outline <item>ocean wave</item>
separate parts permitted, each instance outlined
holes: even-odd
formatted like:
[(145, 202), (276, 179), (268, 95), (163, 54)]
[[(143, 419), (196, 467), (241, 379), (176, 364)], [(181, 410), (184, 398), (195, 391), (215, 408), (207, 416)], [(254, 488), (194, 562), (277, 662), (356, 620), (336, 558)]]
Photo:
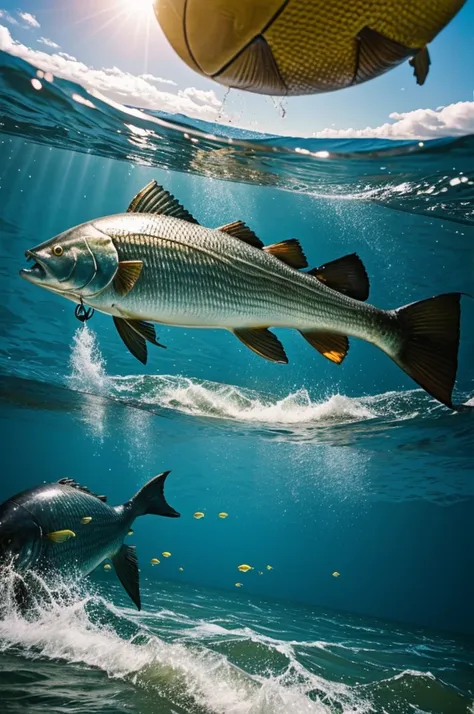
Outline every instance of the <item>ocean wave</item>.
[(74, 336), (70, 359), (71, 373), (67, 382), (74, 388), (85, 391), (90, 390), (99, 394), (138, 402), (143, 405), (172, 410), (193, 416), (275, 426), (341, 424), (369, 420), (379, 417), (394, 419), (408, 419), (416, 417), (419, 412), (414, 406), (418, 396), (428, 403), (420, 389), (403, 393), (391, 392), (380, 395), (355, 398), (335, 393), (320, 401), (313, 400), (306, 389), (301, 388), (282, 397), (262, 394), (254, 390), (226, 384), (176, 375), (148, 375), (112, 376), (107, 374), (105, 362), (100, 351), (95, 333), (85, 325), (78, 328)]
[[(337, 702), (339, 711), (362, 714), (373, 710), (365, 699), (351, 692), (351, 688), (311, 673), (295, 660), (280, 674), (257, 675), (248, 673), (234, 664), (224, 655), (199, 644), (193, 645), (182, 640), (168, 641), (139, 627), (127, 618), (126, 614), (97, 595), (83, 593), (65, 602), (50, 599), (46, 604), (37, 599), (34, 617), (21, 615), (8, 599), (4, 598), (0, 622), (0, 653), (7, 654), (12, 650), (26, 660), (61, 661), (100, 670), (112, 679), (122, 679), (137, 688), (156, 693), (165, 698), (184, 713), (247, 714), (286, 714), (291, 711), (300, 714), (328, 714), (333, 711), (331, 704)], [(117, 633), (123, 621), (135, 630), (126, 638)], [(316, 687), (321, 696), (308, 696)]]
[(98, 93), (92, 94), (79, 85), (57, 77), (39, 92), (32, 88), (31, 79), (36, 77), (36, 68), (22, 59), (0, 51), (0, 106), (3, 132), (55, 147), (128, 161), (139, 165), (192, 173), (219, 179), (270, 186), (310, 195), (371, 201), (397, 209), (469, 224), (474, 222), (472, 203), (474, 192), (472, 161), (474, 136), (434, 139), (423, 142), (406, 140), (293, 138), (256, 133), (155, 111), (147, 112), (113, 102)]
[[(325, 615), (312, 612), (309, 620), (293, 605), (281, 605), (267, 601), (258, 603), (264, 617), (277, 622), (291, 614), (295, 619), (288, 640), (266, 635), (260, 626), (261, 616), (253, 624), (252, 602), (193, 589), (161, 582), (144, 588), (144, 609), (141, 613), (121, 605), (125, 594), (109, 580), (107, 593), (115, 605), (102, 597), (99, 585), (86, 580), (78, 584), (58, 583), (53, 592), (43, 583), (43, 595), (33, 597), (34, 607), (26, 614), (18, 611), (8, 590), (11, 586), (11, 572), (1, 582), (0, 619), (0, 651), (4, 664), (10, 655), (20, 659), (23, 676), (37, 678), (41, 667), (49, 663), (71, 665), (74, 669), (61, 668), (62, 675), (38, 681), (33, 692), (36, 699), (51, 697), (69, 676), (76, 680), (80, 672), (94, 671), (128, 687), (137, 711), (173, 711), (179, 714), (362, 714), (399, 714), (411, 711), (462, 714), (470, 703), (463, 692), (439, 677), (444, 671), (449, 678), (454, 640), (405, 631), (403, 647), (395, 647), (400, 636), (399, 627), (374, 623), (346, 648), (340, 640), (352, 616), (340, 614), (328, 621)], [(74, 711), (88, 713), (93, 709), (92, 698), (104, 690), (99, 680), (90, 690), (79, 695)], [(414, 649), (424, 642), (432, 648), (425, 671), (412, 665), (417, 660)], [(1, 690), (8, 711), (20, 711), (14, 687)], [(193, 617), (191, 607), (197, 596), (205, 599), (208, 617)], [(226, 610), (226, 627), (217, 623), (212, 615)], [(319, 631), (326, 639), (306, 639)], [(298, 622), (301, 627), (301, 639), (294, 638)], [(375, 632), (378, 643), (368, 647)], [(167, 704), (160, 709), (156, 697)], [(115, 701), (116, 711), (120, 711), (120, 701)]]

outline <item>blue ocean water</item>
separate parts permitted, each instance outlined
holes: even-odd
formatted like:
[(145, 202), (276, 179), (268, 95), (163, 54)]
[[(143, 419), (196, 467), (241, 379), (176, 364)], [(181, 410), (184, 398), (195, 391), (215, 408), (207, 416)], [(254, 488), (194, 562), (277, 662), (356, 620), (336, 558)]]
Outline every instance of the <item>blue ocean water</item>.
[[(41, 89), (32, 88), (37, 69), (16, 58), (0, 53), (0, 188), (1, 274), (0, 409), (3, 454), (0, 502), (21, 489), (68, 476), (121, 504), (158, 471), (173, 469), (167, 483), (167, 500), (183, 515), (179, 521), (146, 517), (135, 523), (133, 536), (141, 566), (143, 612), (136, 612), (111, 571), (100, 570), (65, 597), (42, 604), (34, 618), (21, 617), (2, 600), (0, 627), (0, 699), (3, 711), (267, 714), (345, 712), (467, 714), (474, 704), (474, 528), (473, 413), (474, 301), (463, 297), (460, 359), (454, 413), (432, 400), (375, 347), (353, 340), (347, 360), (339, 368), (323, 359), (296, 334), (279, 329), (291, 364), (278, 366), (261, 360), (227, 332), (160, 327), (156, 331), (168, 350), (153, 350), (144, 368), (124, 348), (109, 317), (98, 314), (84, 327), (74, 318), (74, 306), (19, 279), (26, 249), (77, 223), (124, 210), (134, 194), (155, 177), (204, 225), (215, 226), (242, 218), (266, 244), (297, 236), (312, 266), (357, 251), (371, 279), (371, 303), (389, 308), (451, 290), (474, 294), (473, 137), (426, 142), (326, 141), (263, 136), (113, 105), (66, 81), (40, 77)], [(247, 574), (236, 569), (242, 562), (254, 566)]]

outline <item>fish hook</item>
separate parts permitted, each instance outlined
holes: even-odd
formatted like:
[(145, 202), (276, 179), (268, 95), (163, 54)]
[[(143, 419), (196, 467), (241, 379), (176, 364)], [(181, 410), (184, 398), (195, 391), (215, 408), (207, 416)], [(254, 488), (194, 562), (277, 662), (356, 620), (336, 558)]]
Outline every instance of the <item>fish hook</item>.
[(92, 308), (85, 308), (83, 301), (81, 296), (80, 300), (80, 304), (77, 305), (75, 309), (75, 315), (78, 320), (83, 323), (91, 319), (94, 314), (95, 310)]

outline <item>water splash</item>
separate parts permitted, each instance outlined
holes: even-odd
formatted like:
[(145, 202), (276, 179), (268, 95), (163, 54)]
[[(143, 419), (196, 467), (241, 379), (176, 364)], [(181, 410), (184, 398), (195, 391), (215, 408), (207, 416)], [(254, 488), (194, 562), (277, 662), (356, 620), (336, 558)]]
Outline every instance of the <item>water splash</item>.
[(193, 416), (236, 421), (244, 423), (281, 426), (342, 424), (370, 420), (380, 417), (403, 419), (412, 418), (418, 415), (417, 400), (427, 401), (421, 390), (413, 390), (403, 393), (394, 392), (368, 397), (350, 397), (340, 394), (328, 395), (324, 400), (313, 400), (307, 389), (301, 388), (282, 396), (266, 394), (233, 385), (175, 375), (132, 375), (123, 377), (108, 375), (106, 371), (106, 363), (101, 353), (95, 333), (84, 324), (75, 333), (71, 350), (70, 361), (71, 373), (67, 380), (73, 389), (117, 398), (147, 407), (167, 409)]
[(100, 351), (95, 333), (85, 323), (76, 330), (73, 339), (73, 343), (69, 363), (70, 361), (71, 374), (69, 378), (72, 387), (78, 389), (104, 392), (107, 388), (109, 383), (109, 379), (106, 372), (106, 363)]
[[(285, 714), (292, 711), (302, 714), (329, 714), (333, 708), (322, 701), (338, 702), (338, 711), (358, 713), (373, 711), (368, 703), (351, 691), (350, 687), (332, 682), (311, 673), (292, 656), (289, 665), (282, 674), (264, 676), (250, 675), (232, 663), (225, 655), (194, 642), (168, 641), (146, 631), (125, 609), (114, 607), (102, 598), (77, 586), (75, 596), (71, 597), (68, 583), (69, 599), (36, 597), (33, 614), (22, 615), (13, 603), (13, 599), (3, 592), (0, 625), (0, 653), (19, 652), (27, 660), (61, 661), (99, 669), (111, 678), (122, 679), (136, 687), (165, 697), (183, 712), (226, 714)], [(2, 579), (2, 590), (8, 589), (12, 581), (9, 577)], [(257, 633), (247, 629), (245, 639), (258, 638)], [(322, 698), (308, 696), (316, 687)], [(120, 626), (130, 633), (125, 637), (119, 634)]]
[(143, 403), (176, 410), (189, 415), (265, 424), (286, 425), (339, 421), (349, 421), (374, 418), (377, 414), (364, 400), (351, 398), (338, 394), (333, 395), (322, 401), (313, 401), (306, 389), (300, 389), (280, 398), (273, 395), (263, 395), (257, 392), (231, 385), (207, 381), (196, 380), (180, 376), (163, 375), (157, 376), (114, 378), (111, 384), (113, 391), (122, 396), (137, 394)]
[[(71, 388), (87, 393), (103, 395), (109, 393), (111, 381), (106, 372), (106, 363), (99, 348), (96, 334), (84, 323), (75, 332), (69, 360), (71, 371), (68, 381)], [(85, 393), (83, 398), (87, 401), (86, 408), (82, 412), (82, 420), (95, 437), (102, 440), (104, 436), (107, 411), (105, 405), (89, 399)]]

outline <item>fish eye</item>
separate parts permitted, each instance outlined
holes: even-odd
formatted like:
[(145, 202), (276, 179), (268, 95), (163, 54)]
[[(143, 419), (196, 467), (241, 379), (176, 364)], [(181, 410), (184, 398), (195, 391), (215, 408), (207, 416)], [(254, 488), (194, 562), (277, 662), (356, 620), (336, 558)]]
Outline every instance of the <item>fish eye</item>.
[(64, 250), (62, 246), (60, 245), (55, 245), (53, 248), (53, 254), (58, 257), (62, 256), (64, 252)]

